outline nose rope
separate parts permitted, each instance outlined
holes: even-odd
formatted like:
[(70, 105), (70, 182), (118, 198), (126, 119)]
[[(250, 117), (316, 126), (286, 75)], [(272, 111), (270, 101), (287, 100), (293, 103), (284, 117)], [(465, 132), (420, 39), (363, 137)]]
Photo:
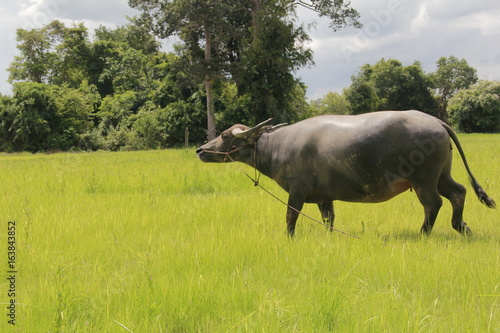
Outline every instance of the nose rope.
[[(347, 236), (361, 240), (362, 238), (334, 228), (334, 227), (322, 222), (321, 222), (290, 205), (262, 186), (259, 182), (261, 173), (259, 171), (259, 175), (257, 178), (256, 157), (256, 147), (254, 144), (254, 165), (255, 177), (253, 178), (244, 170), (236, 163), (233, 163), (240, 171), (254, 183), (254, 185), (259, 187), (271, 196), (289, 208), (293, 210), (299, 214), (311, 220), (316, 223), (326, 227), (331, 231), (335, 231)], [(219, 152), (207, 150), (203, 150), (204, 152), (225, 155), (224, 162), (228, 157), (232, 163), (236, 161), (229, 155), (247, 147), (248, 146), (244, 146), (242, 147), (238, 147), (232, 151), (224, 152)]]

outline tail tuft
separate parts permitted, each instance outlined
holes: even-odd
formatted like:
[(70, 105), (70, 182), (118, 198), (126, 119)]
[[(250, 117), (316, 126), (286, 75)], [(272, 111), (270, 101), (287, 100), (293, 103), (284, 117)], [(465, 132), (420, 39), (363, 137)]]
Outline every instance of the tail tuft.
[(488, 207), (491, 208), (496, 208), (496, 204), (494, 200), (490, 197), (487, 194), (484, 190), (477, 182), (475, 179), (471, 179), (471, 183), (477, 196), (480, 201)]

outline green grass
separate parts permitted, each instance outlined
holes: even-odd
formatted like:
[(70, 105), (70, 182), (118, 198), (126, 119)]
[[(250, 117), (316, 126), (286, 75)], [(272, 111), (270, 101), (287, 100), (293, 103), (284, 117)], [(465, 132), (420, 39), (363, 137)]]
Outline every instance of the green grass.
[[(17, 221), (17, 293), (16, 326), (7, 325), (7, 316), (1, 315), (0, 331), (31, 332), (408, 332), (500, 332), (500, 236), (499, 213), (480, 204), (469, 185), (464, 217), (475, 234), (465, 239), (451, 228), (451, 208), (446, 200), (430, 237), (420, 237), (419, 230), (424, 216), (414, 192), (407, 192), (383, 204), (362, 204), (336, 203), (336, 228), (360, 236), (361, 240), (334, 233), (302, 217), (298, 220), (296, 240), (291, 241), (285, 234), (285, 207), (254, 186), (234, 165), (203, 164), (197, 160), (193, 149), (140, 152), (38, 155), (0, 155), (0, 214), (1, 256), (5, 259), (7, 221)], [(500, 135), (460, 135), (473, 172), (490, 196), (500, 202), (499, 165)], [(461, 160), (454, 158), (454, 178), (462, 184), (469, 183)], [(270, 180), (262, 177), (262, 185), (286, 200), (286, 194)], [(8, 301), (6, 279), (2, 279), (0, 289), (2, 309)], [(318, 218), (319, 213), (314, 205), (306, 205), (305, 212)], [(2, 258), (2, 272), (8, 271)]]

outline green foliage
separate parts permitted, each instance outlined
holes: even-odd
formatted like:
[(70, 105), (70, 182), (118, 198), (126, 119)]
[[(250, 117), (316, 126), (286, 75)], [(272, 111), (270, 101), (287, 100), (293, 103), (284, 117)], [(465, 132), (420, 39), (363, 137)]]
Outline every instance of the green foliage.
[(345, 94), (348, 101), (351, 106), (352, 114), (358, 114), (375, 111), (379, 110), (379, 98), (374, 83), (364, 80), (353, 80), (352, 85), (345, 90)]
[(337, 114), (342, 115), (351, 114), (350, 104), (346, 98), (345, 94), (341, 94), (334, 92), (328, 92), (323, 98), (309, 102), (310, 112), (311, 113), (307, 115), (307, 117), (319, 115), (332, 114)]
[(202, 108), (198, 107), (201, 103), (200, 97), (201, 92), (187, 101), (177, 101), (179, 102), (169, 104), (165, 109), (164, 116), (167, 135), (167, 145), (172, 146), (184, 141), (185, 128), (188, 128), (190, 132), (190, 138), (191, 142), (201, 142), (206, 140), (206, 130), (204, 124), (206, 120), (206, 116)]
[(360, 17), (359, 13), (354, 9), (350, 7), (350, 1), (338, 0), (311, 0), (307, 1), (299, 0), (293, 0), (289, 1), (284, 1), (285, 6), (289, 6), (292, 4), (299, 5), (317, 12), (320, 17), (327, 17), (331, 20), (329, 26), (334, 32), (345, 26), (352, 26), (356, 28), (361, 28), (362, 24), (358, 20)]
[(78, 88), (82, 82), (88, 78), (88, 62), (91, 52), (88, 31), (83, 23), (75, 24), (70, 28), (66, 28), (62, 23), (55, 21), (47, 26), (53, 31), (61, 42), (55, 47), (54, 68), (51, 73), (49, 83), (59, 85), (67, 85), (73, 88)]
[(129, 117), (133, 112), (137, 110), (137, 94), (133, 91), (125, 91), (124, 93), (106, 96), (102, 101), (101, 107), (97, 114), (100, 117), (101, 121), (100, 127), (105, 131), (110, 128), (125, 127), (129, 127)]
[[(184, 142), (184, 133), (188, 127), (191, 142), (204, 142), (204, 135), (215, 136), (215, 117), (219, 123), (219, 129), (235, 122), (243, 122), (251, 125), (263, 118), (274, 117), (276, 121), (294, 121), (304, 116), (307, 106), (305, 100), (305, 86), (291, 74), (299, 68), (312, 63), (312, 51), (304, 45), (309, 39), (304, 27), (298, 25), (295, 13), (297, 6), (302, 6), (330, 19), (333, 30), (349, 25), (359, 26), (359, 15), (347, 1), (277, 1), (247, 0), (227, 1), (130, 0), (129, 4), (143, 13), (140, 17), (129, 19), (130, 24), (112, 29), (101, 27), (95, 30), (91, 41), (84, 23), (73, 23), (70, 28), (60, 21), (54, 21), (42, 27), (29, 30), (19, 29), (17, 35), (19, 56), (11, 63), (9, 81), (16, 84), (33, 83), (52, 85), (59, 88), (39, 87), (40, 93), (34, 97), (29, 94), (18, 93), (10, 101), (4, 100), (1, 108), (2, 137), (7, 139), (1, 149), (18, 150), (68, 149), (75, 146), (84, 149), (139, 149), (175, 146)], [(164, 38), (176, 34), (182, 42), (175, 46), (176, 54), (165, 54), (159, 50), (160, 44), (154, 36)], [(59, 90), (74, 89), (58, 102)], [(51, 137), (47, 142), (35, 140), (38, 136)], [(200, 124), (207, 120), (208, 131)], [(75, 110), (82, 102), (81, 114)], [(206, 116), (201, 113), (201, 109), (207, 109)], [(205, 88), (205, 96), (199, 94)]]
[(352, 111), (355, 114), (384, 110), (400, 110), (417, 109), (431, 114), (435, 114), (435, 103), (429, 88), (431, 86), (429, 78), (423, 71), (419, 62), (413, 64), (408, 66), (403, 66), (401, 62), (393, 59), (386, 60), (382, 59), (374, 65), (367, 64), (361, 67), (360, 71), (357, 75), (352, 77), (352, 84), (346, 91), (346, 96), (351, 105)]
[(146, 103), (136, 115), (132, 116), (132, 136), (129, 141), (127, 146), (132, 149), (141, 150), (139, 149), (158, 148), (166, 148), (167, 146), (165, 123), (165, 109), (160, 109), (152, 103)]
[(78, 144), (80, 134), (91, 128), (90, 116), (93, 111), (93, 105), (89, 102), (90, 98), (85, 98), (81, 91), (65, 87), (52, 86), (38, 83), (16, 83), (14, 87), (14, 96), (7, 105), (2, 115), (3, 121), (4, 134), (10, 144), (8, 150), (18, 151), (23, 150), (31, 151), (50, 150), (66, 150)]
[(481, 81), (477, 84), (472, 86), (468, 89), (459, 91), (449, 102), (448, 109), (452, 123), (460, 130), (467, 133), (474, 132), (485, 133), (500, 132), (500, 82), (496, 81)]
[(49, 73), (54, 59), (54, 54), (50, 52), (51, 44), (51, 39), (46, 29), (33, 29), (29, 31), (24, 29), (17, 29), (16, 39), (19, 43), (17, 47), (20, 51), (20, 55), (15, 57), (9, 68), (9, 82), (24, 81), (28, 81), (38, 83), (47, 82)]
[(304, 100), (297, 104), (298, 91), (303, 90), (302, 83), (293, 76), (293, 72), (304, 66), (312, 64), (312, 52), (305, 44), (310, 40), (303, 25), (298, 25), (295, 13), (297, 6), (305, 7), (329, 18), (333, 31), (348, 25), (360, 26), (358, 20), (359, 14), (350, 7), (350, 2), (325, 0), (317, 1), (264, 1), (260, 0), (246, 1), (175, 1), (130, 0), (129, 5), (142, 11), (142, 21), (151, 26), (155, 34), (163, 38), (172, 35), (178, 35), (183, 41), (177, 48), (184, 65), (182, 69), (198, 83), (205, 82), (207, 93), (207, 118), (216, 112), (210, 111), (211, 85), (230, 76), (233, 82), (237, 84), (239, 95), (250, 97), (250, 105), (253, 118), (258, 121), (271, 117), (280, 122), (298, 120), (304, 110), (296, 110), (299, 104), (305, 105)]
[(9, 152), (13, 151), (12, 139), (10, 132), (10, 128), (12, 121), (13, 103), (12, 98), (0, 94), (0, 151), (5, 151)]
[(128, 47), (140, 52), (145, 55), (156, 55), (161, 45), (149, 31), (146, 25), (141, 24), (141, 22), (134, 18), (129, 18), (130, 23), (124, 26), (118, 27), (116, 29), (112, 30), (104, 26), (102, 26), (95, 30), (95, 36), (98, 41), (107, 41), (118, 44), (126, 44)]
[(87, 76), (88, 61), (90, 54), (90, 45), (87, 28), (82, 23), (78, 24), (74, 24), (71, 28), (66, 28), (64, 24), (58, 21), (54, 21), (49, 24), (41, 28), (28, 30), (22, 29), (17, 30), (17, 39), (18, 43), (17, 47), (20, 52), (20, 56), (16, 56), (9, 69), (10, 74), (9, 79), (10, 83), (27, 81), (38, 83), (49, 83), (59, 85), (67, 85), (73, 88), (78, 88), (80, 84)]
[(159, 44), (151, 34), (147, 31), (146, 27), (138, 25), (136, 21), (132, 19), (130, 24), (111, 30), (101, 27), (95, 31), (96, 36), (96, 40), (93, 45), (92, 70), (91, 76), (95, 83), (102, 86), (101, 93), (107, 95), (129, 91), (144, 92), (152, 89), (153, 81), (162, 77), (156, 69), (165, 59), (159, 51)]
[(478, 81), (477, 72), (473, 67), (469, 66), (465, 59), (460, 60), (453, 56), (447, 57), (441, 57), (437, 62), (437, 71), (429, 75), (432, 81), (432, 85), (436, 92), (438, 105), (439, 106), (438, 111), (440, 118), (446, 119), (447, 115), (447, 106), (449, 101), (458, 91), (469, 88), (472, 85)]
[(431, 75), (435, 88), (440, 96), (447, 100), (460, 90), (466, 89), (478, 81), (477, 72), (474, 68), (470, 67), (465, 59), (460, 60), (453, 56), (447, 57), (441, 57), (437, 62), (438, 69)]
[[(206, 1), (198, 2), (173, 0), (169, 1), (131, 0), (130, 4), (142, 11), (141, 18), (130, 19), (130, 24), (112, 29), (101, 27), (95, 30), (93, 39), (83, 23), (75, 23), (68, 27), (57, 20), (32, 30), (17, 29), (18, 53), (9, 69), (9, 81), (14, 84), (14, 96), (0, 98), (0, 151), (28, 151), (80, 149), (91, 150), (155, 149), (182, 145), (188, 131), (190, 144), (202, 143), (208, 135), (215, 135), (215, 119), (219, 131), (236, 123), (251, 125), (272, 116), (276, 123), (293, 122), (312, 115), (329, 113), (354, 114), (386, 109), (418, 109), (430, 113), (436, 113), (436, 104), (429, 90), (434, 89), (440, 109), (447, 98), (477, 79), (475, 72), (465, 61), (452, 57), (439, 59), (437, 72), (429, 76), (424, 73), (419, 62), (404, 67), (398, 60), (382, 60), (373, 65), (364, 65), (342, 95), (332, 93), (317, 101), (306, 104), (306, 87), (292, 74), (300, 68), (312, 64), (312, 52), (307, 46), (309, 37), (304, 26), (299, 24), (296, 15), (297, 6), (302, 6), (329, 18), (333, 31), (347, 25), (359, 26), (358, 15), (349, 2), (324, 0), (312, 1)], [(159, 50), (160, 44), (150, 30), (162, 38), (176, 33), (182, 41), (176, 47), (176, 53), (164, 53)], [(497, 131), (487, 111), (480, 125), (469, 126), (466, 130), (477, 130)]]
[(251, 98), (248, 94), (240, 95), (236, 83), (224, 82), (216, 87), (217, 96), (216, 103), (216, 118), (220, 128), (228, 128), (233, 125), (238, 123), (245, 124), (255, 124), (256, 122), (255, 116), (251, 110)]
[(241, 42), (248, 30), (249, 15), (245, 11), (242, 1), (215, 1), (211, 0), (203, 1), (188, 1), (168, 0), (162, 1), (140, 0), (130, 0), (129, 5), (142, 11), (142, 22), (150, 27), (158, 37), (165, 38), (176, 34), (184, 43), (177, 45), (177, 51), (180, 55), (183, 73), (192, 79), (194, 84), (205, 84), (208, 136), (213, 139), (216, 135), (213, 85), (224, 78), (228, 70), (229, 65), (236, 52), (235, 46)]
[(251, 40), (242, 56), (241, 66), (235, 74), (240, 91), (250, 95), (252, 103), (252, 110), (257, 120), (261, 121), (271, 117), (278, 122), (290, 122), (298, 119), (299, 115), (295, 112), (292, 96), (301, 82), (293, 77), (293, 72), (304, 66), (312, 64), (312, 50), (305, 46), (309, 38), (303, 26), (296, 26), (295, 21), (290, 15), (290, 8), (279, 3), (281, 2), (264, 2), (261, 8), (255, 12)]
[[(2, 98), (1, 117), (3, 143), (1, 149), (10, 151), (27, 150), (33, 151), (46, 150), (66, 150), (72, 148), (91, 149), (141, 149), (174, 146), (184, 142), (184, 135), (177, 135), (189, 126), (193, 138), (201, 142), (206, 129), (198, 124), (206, 118), (198, 112), (204, 108), (204, 100), (198, 93), (200, 88), (189, 80), (184, 80), (185, 73), (180, 72), (180, 57), (158, 51), (159, 44), (146, 28), (132, 19), (130, 24), (112, 30), (102, 27), (95, 31), (96, 38), (92, 43), (88, 39), (87, 29), (81, 24), (68, 28), (56, 20), (42, 28), (29, 31), (19, 30), (18, 37), (21, 56), (14, 61), (10, 69), (12, 82), (16, 81), (13, 98)], [(39, 53), (26, 53), (35, 46)], [(32, 80), (42, 81), (37, 85), (31, 84)], [(39, 65), (41, 69), (33, 68), (32, 63)]]

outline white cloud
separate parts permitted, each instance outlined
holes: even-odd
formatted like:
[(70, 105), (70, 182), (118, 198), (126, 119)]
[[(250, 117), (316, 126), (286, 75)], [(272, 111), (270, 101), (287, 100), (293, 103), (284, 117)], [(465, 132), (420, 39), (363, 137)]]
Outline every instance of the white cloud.
[(427, 26), (428, 26), (430, 19), (426, 4), (425, 6), (424, 4), (419, 10), (417, 15), (416, 16), (411, 22), (409, 30), (410, 33), (414, 34), (419, 35), (423, 29)]
[(481, 36), (500, 35), (500, 19), (499, 21), (500, 13), (500, 9), (497, 10), (491, 12), (487, 12), (475, 13), (471, 18), (471, 25), (477, 27), (481, 32)]
[(118, 25), (126, 23), (125, 15), (131, 16), (138, 15), (137, 11), (128, 6), (128, 0), (88, 0), (84, 1), (78, 0), (32, 0), (30, 5), (25, 4), (23, 10), (19, 11), (19, 16), (27, 23), (30, 28), (39, 27), (49, 23), (55, 19), (68, 22), (96, 22), (107, 25)]
[(102, 25), (111, 27), (126, 24), (127, 20), (125, 16), (135, 16), (138, 12), (128, 6), (128, 0), (15, 0), (2, 2), (0, 9), (0, 14), (2, 18), (0, 22), (0, 28), (2, 32), (0, 35), (0, 93), (5, 94), (10, 94), (11, 88), (7, 81), (8, 75), (7, 69), (17, 53), (15, 36), (18, 28), (30, 29), (38, 28), (51, 22), (57, 19), (69, 26), (74, 22), (82, 22), (92, 31)]
[[(327, 30), (324, 24), (317, 25), (320, 30), (311, 32), (316, 67), (300, 70), (299, 74), (309, 87), (308, 94), (309, 98), (315, 99), (325, 92), (325, 87), (335, 87), (331, 90), (339, 92), (350, 83), (350, 77), (363, 65), (367, 63), (373, 64), (382, 58), (395, 58), (407, 65), (417, 60), (421, 62), (424, 70), (430, 72), (435, 70), (435, 63), (440, 57), (453, 55), (459, 58), (465, 58), (477, 71), (481, 79), (500, 80), (500, 20), (500, 10), (496, 0), (488, 0), (477, 2), (462, 0), (395, 0), (380, 1), (352, 0), (352, 6), (361, 13), (364, 28), (357, 31), (351, 28), (335, 33)], [(390, 11), (391, 1), (397, 10)]]

